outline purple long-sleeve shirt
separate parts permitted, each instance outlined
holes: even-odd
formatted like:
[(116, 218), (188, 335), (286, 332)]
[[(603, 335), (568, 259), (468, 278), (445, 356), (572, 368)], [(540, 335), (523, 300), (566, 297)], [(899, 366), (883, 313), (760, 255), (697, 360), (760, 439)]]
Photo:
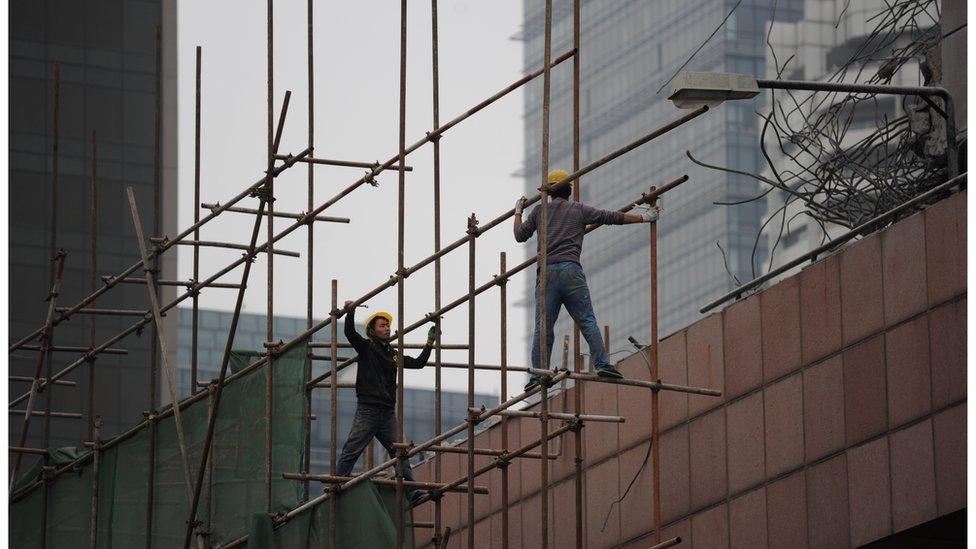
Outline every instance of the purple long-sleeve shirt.
[[(621, 212), (597, 209), (579, 202), (571, 202), (562, 198), (553, 198), (549, 203), (547, 225), (548, 247), (547, 264), (563, 261), (573, 261), (580, 265), (580, 255), (586, 226), (590, 224), (608, 224), (619, 225), (624, 223), (624, 214)], [(526, 242), (538, 229), (540, 213), (540, 206), (536, 206), (522, 223), (513, 230), (516, 241)]]

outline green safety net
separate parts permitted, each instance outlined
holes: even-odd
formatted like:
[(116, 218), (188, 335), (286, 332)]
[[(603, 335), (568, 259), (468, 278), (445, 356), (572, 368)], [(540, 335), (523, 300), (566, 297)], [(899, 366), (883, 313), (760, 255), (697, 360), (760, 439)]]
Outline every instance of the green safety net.
[[(156, 465), (150, 476), (150, 431), (145, 427), (130, 438), (101, 452), (98, 459), (97, 546), (106, 548), (145, 546), (148, 527), (149, 478), (153, 477), (152, 542), (155, 547), (182, 546), (189, 509), (188, 487), (182, 464), (173, 415), (156, 422)], [(265, 457), (267, 368), (266, 364), (224, 386), (210, 459), (212, 465), (206, 477), (197, 517), (211, 544), (219, 544), (248, 534), (253, 515), (266, 513)], [(42, 548), (45, 537), (47, 547), (72, 547), (90, 544), (94, 460), (89, 459), (46, 484), (17, 495), (9, 510), (10, 527), (8, 537), (11, 547)], [(276, 358), (273, 369), (272, 470), (272, 514), (298, 507), (302, 497), (302, 482), (280, 478), (283, 472), (301, 472), (304, 453), (306, 404), (303, 347)], [(181, 410), (191, 472), (199, 466), (211, 400), (202, 399)], [(231, 369), (236, 373), (260, 357), (256, 352), (234, 351), (231, 356)], [(73, 462), (81, 453), (73, 449), (50, 450), (49, 463), (58, 466)], [(28, 486), (41, 477), (40, 467), (31, 470), (17, 486)], [(44, 490), (48, 491), (46, 517), (44, 511)]]
[[(359, 484), (341, 493), (336, 501), (336, 548), (383, 548), (396, 546), (396, 488), (392, 486), (378, 486), (368, 481)], [(248, 549), (297, 548), (331, 548), (329, 531), (332, 506), (326, 501), (298, 515), (272, 532), (270, 518), (265, 515), (255, 515), (252, 520), (248, 544)], [(405, 501), (403, 506), (404, 514), (404, 547), (410, 549), (414, 547), (411, 506)]]

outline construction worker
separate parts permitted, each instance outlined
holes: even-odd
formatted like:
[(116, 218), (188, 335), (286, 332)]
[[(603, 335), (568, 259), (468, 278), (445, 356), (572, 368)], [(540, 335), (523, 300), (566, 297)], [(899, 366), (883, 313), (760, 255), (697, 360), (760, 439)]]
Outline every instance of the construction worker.
[[(547, 282), (546, 287), (547, 357), (551, 356), (554, 325), (563, 304), (578, 326), (589, 347), (592, 363), (600, 377), (617, 378), (623, 377), (609, 360), (593, 309), (585, 276), (580, 263), (581, 248), (586, 226), (590, 224), (616, 225), (653, 222), (658, 218), (661, 208), (655, 207), (641, 213), (626, 213), (597, 209), (578, 202), (568, 201), (572, 190), (568, 183), (560, 185), (569, 175), (563, 170), (553, 170), (548, 176), (548, 184), (554, 185), (547, 211)], [(515, 204), (514, 235), (517, 242), (525, 242), (540, 228), (540, 205), (533, 210), (523, 222), (522, 213), (527, 200), (523, 195)], [(539, 353), (540, 312), (538, 278), (536, 287), (535, 328), (531, 359), (533, 368), (541, 369)], [(532, 373), (525, 387), (526, 392), (537, 384), (540, 377)]]
[[(368, 317), (365, 324), (366, 338), (356, 331), (353, 302), (347, 301), (345, 305), (346, 315), (344, 329), (345, 336), (358, 354), (358, 364), (356, 382), (357, 408), (351, 429), (338, 460), (336, 475), (349, 476), (358, 458), (374, 436), (387, 451), (391, 458), (395, 456), (394, 443), (397, 437), (397, 427), (395, 414), (397, 369), (396, 350), (390, 345), (392, 315), (384, 311), (376, 312)], [(421, 369), (427, 362), (438, 331), (436, 327), (431, 327), (424, 348), (417, 358), (403, 356), (404, 368)], [(404, 476), (406, 480), (414, 480), (408, 461), (404, 466)], [(410, 491), (415, 498), (421, 493)]]

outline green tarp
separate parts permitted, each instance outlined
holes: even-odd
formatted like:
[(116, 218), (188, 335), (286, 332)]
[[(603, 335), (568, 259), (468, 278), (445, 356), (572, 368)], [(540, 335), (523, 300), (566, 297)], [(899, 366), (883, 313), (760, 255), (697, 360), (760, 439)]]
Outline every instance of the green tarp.
[[(363, 482), (344, 492), (337, 498), (336, 547), (341, 549), (364, 548), (396, 548), (396, 488), (391, 486), (377, 486), (370, 482)], [(263, 517), (256, 517), (251, 529), (252, 534), (248, 540), (248, 549), (311, 548), (330, 548), (329, 537), (330, 505), (327, 501), (299, 515), (273, 532)], [(412, 549), (414, 539), (410, 506), (404, 503), (404, 547)]]
[[(197, 516), (215, 545), (247, 534), (253, 514), (265, 513), (265, 409), (266, 365), (224, 386), (212, 452), (213, 475), (208, 475)], [(150, 431), (142, 428), (136, 435), (102, 452), (99, 465), (97, 542), (100, 548), (145, 546), (147, 531), (147, 508), (150, 472)], [(298, 481), (281, 479), (281, 472), (301, 472), (304, 453), (305, 404), (304, 349), (299, 348), (275, 360), (273, 389), (272, 454), (272, 513), (292, 509), (301, 502), (302, 486)], [(182, 466), (173, 415), (156, 423), (156, 459), (153, 487), (152, 538), (154, 547), (181, 546), (189, 510), (186, 481)], [(91, 531), (92, 459), (63, 474), (48, 484), (48, 504), (46, 520), (46, 547), (87, 546)], [(45, 488), (41, 486), (21, 495), (10, 505), (9, 545), (20, 548), (42, 548), (45, 519), (42, 513)], [(181, 410), (191, 470), (198, 468), (209, 414), (210, 399), (203, 399)], [(231, 370), (238, 371), (257, 359), (258, 353), (235, 351), (231, 358)], [(73, 461), (80, 453), (70, 448), (51, 452), (51, 462), (60, 465)], [(32, 483), (40, 474), (40, 468), (28, 473), (20, 486)]]

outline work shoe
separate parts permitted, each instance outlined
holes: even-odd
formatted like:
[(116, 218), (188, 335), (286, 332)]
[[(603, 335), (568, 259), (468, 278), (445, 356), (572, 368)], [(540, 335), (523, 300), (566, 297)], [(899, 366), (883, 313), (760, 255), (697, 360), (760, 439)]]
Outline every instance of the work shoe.
[(597, 375), (601, 377), (613, 379), (623, 379), (624, 376), (613, 366), (609, 365), (604, 367), (597, 370)]
[(535, 377), (530, 377), (529, 381), (525, 384), (524, 388), (524, 392), (527, 392), (538, 386), (541, 378)]

